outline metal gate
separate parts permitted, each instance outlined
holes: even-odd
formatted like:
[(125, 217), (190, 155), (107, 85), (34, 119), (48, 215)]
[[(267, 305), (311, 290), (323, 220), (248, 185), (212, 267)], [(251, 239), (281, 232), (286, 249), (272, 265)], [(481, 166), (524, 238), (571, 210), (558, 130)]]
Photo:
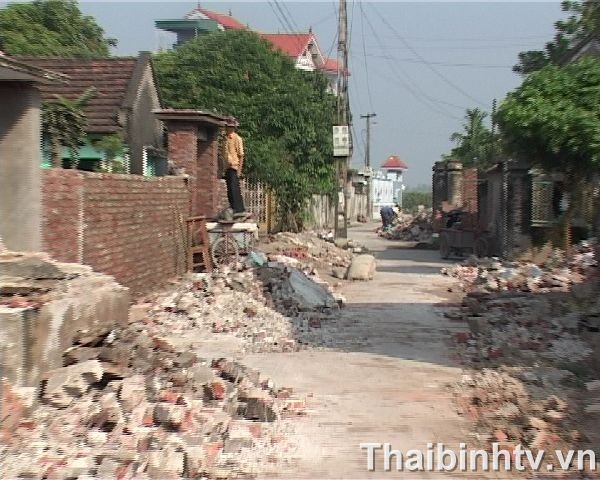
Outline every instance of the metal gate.
[(252, 183), (244, 178), (241, 183), (242, 194), (246, 211), (252, 213), (258, 225), (260, 232), (265, 233), (271, 233), (274, 228), (274, 218), (275, 204), (273, 195), (262, 183)]
[(552, 225), (555, 219), (553, 209), (553, 202), (554, 182), (550, 181), (544, 181), (533, 178), (531, 184), (531, 227), (544, 227)]

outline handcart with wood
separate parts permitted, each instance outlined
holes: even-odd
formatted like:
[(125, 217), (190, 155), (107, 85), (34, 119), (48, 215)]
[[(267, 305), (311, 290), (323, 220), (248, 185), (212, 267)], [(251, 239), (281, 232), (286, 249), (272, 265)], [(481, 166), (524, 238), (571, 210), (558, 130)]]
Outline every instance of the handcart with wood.
[(446, 214), (445, 221), (445, 228), (441, 228), (439, 234), (439, 240), (440, 256), (444, 259), (454, 256), (462, 257), (470, 253), (480, 257), (485, 257), (489, 255), (491, 251), (491, 243), (492, 239), (490, 233), (481, 229), (478, 223), (472, 219), (472, 215), (460, 210), (452, 210)]

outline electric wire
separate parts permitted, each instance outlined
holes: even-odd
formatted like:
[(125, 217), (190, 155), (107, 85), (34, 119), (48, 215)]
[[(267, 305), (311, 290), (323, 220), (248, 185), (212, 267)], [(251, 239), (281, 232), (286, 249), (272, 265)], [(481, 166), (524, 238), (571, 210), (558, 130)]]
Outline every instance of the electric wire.
[(405, 46), (431, 70), (435, 74), (448, 85), (466, 97), (480, 105), (487, 108), (486, 104), (470, 94), (450, 80), (433, 66), (415, 50), (391, 24), (387, 20), (377, 9), (374, 4), (372, 4), (373, 10), (381, 20), (383, 24), (387, 26)]
[[(395, 83), (400, 83), (408, 92), (412, 94), (415, 99), (432, 111), (438, 114), (454, 120), (461, 120), (461, 119), (443, 108), (437, 105), (435, 101), (432, 101), (431, 97), (424, 92), (422, 90), (408, 75), (397, 67), (398, 66), (388, 59), (386, 59), (390, 69), (395, 73), (396, 77)], [(372, 33), (375, 40), (381, 45), (381, 40), (378, 34), (370, 20), (366, 11), (363, 17)], [(405, 82), (402, 77), (407, 78)], [(410, 85), (414, 83), (414, 87)]]
[(373, 112), (374, 110), (369, 75), (369, 68), (367, 60), (366, 45), (365, 39), (364, 24), (364, 17), (365, 15), (363, 7), (363, 1), (361, 0), (359, 4), (361, 13), (361, 24), (362, 44), (363, 54), (365, 66), (365, 74), (367, 90), (368, 98), (369, 99), (370, 111)]

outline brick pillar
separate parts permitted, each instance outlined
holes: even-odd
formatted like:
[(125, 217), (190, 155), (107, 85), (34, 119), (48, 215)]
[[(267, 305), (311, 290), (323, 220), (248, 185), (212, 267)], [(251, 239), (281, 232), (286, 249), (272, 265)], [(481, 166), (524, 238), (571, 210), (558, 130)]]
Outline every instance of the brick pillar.
[(198, 193), (194, 183), (198, 173), (197, 159), (198, 153), (197, 126), (194, 122), (172, 121), (167, 122), (168, 136), (168, 159), (171, 166), (179, 172), (190, 176), (191, 178), (187, 185), (190, 190), (190, 215), (196, 215), (198, 200)]
[(219, 204), (219, 195), (218, 160), (218, 130), (213, 128), (205, 128), (203, 138), (198, 144), (198, 154), (197, 161), (199, 174), (196, 180), (196, 186), (198, 193), (198, 214), (210, 217), (217, 215)]
[(458, 208), (463, 207), (463, 200), (462, 196), (463, 190), (463, 165), (459, 162), (447, 162), (447, 172), (448, 178), (447, 182), (448, 186), (448, 203), (452, 206)]
[(519, 164), (509, 163), (508, 180), (509, 197), (508, 214), (508, 228), (512, 235), (511, 246), (519, 252), (529, 247), (531, 243), (529, 227), (529, 214), (527, 206), (529, 203), (529, 194), (528, 169)]
[(190, 178), (189, 185), (191, 202), (190, 215), (205, 215), (209, 217), (215, 216), (218, 210), (219, 200), (218, 155), (218, 130), (215, 126), (202, 124), (194, 121), (167, 120), (168, 138), (168, 156), (170, 164), (177, 169), (182, 169), (181, 173), (187, 174)]
[(447, 181), (445, 165), (446, 162), (441, 161), (435, 163), (433, 167), (432, 184), (432, 196), (433, 218), (433, 227), (435, 232), (437, 232), (442, 228), (444, 224), (443, 220), (442, 203), (447, 200)]

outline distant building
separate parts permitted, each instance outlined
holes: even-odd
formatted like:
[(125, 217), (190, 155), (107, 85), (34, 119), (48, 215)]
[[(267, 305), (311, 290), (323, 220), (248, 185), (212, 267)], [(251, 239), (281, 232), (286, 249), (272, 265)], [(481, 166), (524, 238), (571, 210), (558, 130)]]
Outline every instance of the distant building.
[(216, 31), (233, 30), (240, 30), (248, 28), (231, 16), (231, 12), (227, 15), (214, 12), (198, 7), (190, 12), (182, 19), (172, 19), (158, 20), (155, 22), (156, 28), (174, 33), (177, 36), (176, 45), (179, 45), (200, 35)]
[(396, 155), (391, 155), (386, 160), (372, 177), (371, 182), (371, 196), (373, 204), (373, 217), (377, 218), (381, 207), (385, 206), (402, 205), (402, 193), (404, 189), (403, 173), (408, 167), (406, 163)]
[(306, 33), (283, 34), (279, 33), (273, 34), (264, 33), (258, 34), (264, 39), (268, 41), (278, 50), (285, 54), (293, 60), (297, 69), (309, 71), (320, 70), (328, 79), (331, 93), (337, 93), (337, 84), (336, 86), (338, 67), (338, 63), (336, 59), (328, 58), (324, 57), (320, 49), (315, 35), (310, 31)]
[[(271, 43), (275, 49), (290, 57), (294, 62), (297, 69), (309, 71), (320, 70), (327, 78), (329, 82), (329, 89), (332, 93), (337, 94), (337, 82), (338, 64), (337, 59), (324, 57), (315, 36), (310, 29), (308, 32), (298, 33), (258, 33), (260, 37)], [(245, 30), (249, 28), (231, 16), (231, 12), (227, 15), (211, 11), (198, 7), (189, 13), (182, 19), (173, 19), (159, 20), (155, 22), (156, 28), (174, 33), (177, 39), (175, 45), (179, 45), (200, 35), (216, 31), (235, 30)]]

